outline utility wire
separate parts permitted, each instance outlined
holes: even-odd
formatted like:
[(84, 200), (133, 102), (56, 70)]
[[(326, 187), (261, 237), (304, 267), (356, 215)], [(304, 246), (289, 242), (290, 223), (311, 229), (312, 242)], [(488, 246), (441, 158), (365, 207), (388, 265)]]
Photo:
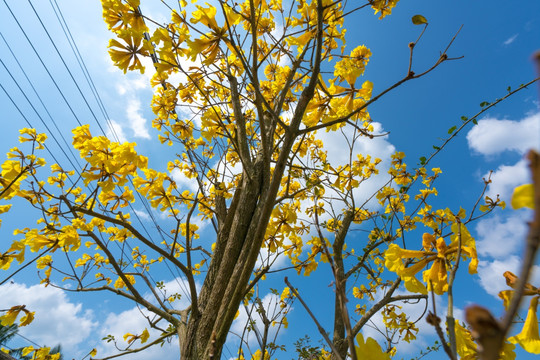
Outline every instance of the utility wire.
[(105, 132), (98, 120), (94, 112), (90, 106), (86, 98), (78, 84), (60, 52), (57, 47), (55, 43), (41, 19), (41, 18), (35, 9), (31, 1), (29, 0), (28, 1), (34, 13), (38, 19), (47, 36), (52, 44), (55, 50), (69, 74), (72, 80), (84, 101), (101, 131), (104, 135)]
[(75, 118), (80, 127), (82, 124), (79, 119), (75, 112), (67, 100), (64, 94), (60, 88), (56, 81), (43, 61), (41, 57), (35, 48), (32, 42), (27, 35), (25, 31), (7, 3), (6, 0), (2, 0), (8, 9), (11, 15), (17, 24), (19, 28), (32, 48), (34, 52), (38, 58), (40, 62), (45, 69), (50, 78), (61, 95), (64, 101), (68, 107)]
[[(58, 10), (58, 13), (50, 0), (49, 1), (57, 19), (61, 26), (68, 42), (90, 87), (106, 121), (115, 139), (119, 142), (119, 138), (111, 122), (105, 107), (103, 103), (82, 56), (81, 56), (75, 41), (60, 8), (55, 0), (54, 1)], [(156, 219), (148, 204), (147, 199), (142, 197), (138, 192), (136, 192), (139, 199), (146, 211), (150, 217), (163, 241), (165, 241), (162, 231), (158, 224)], [(165, 262), (166, 266), (184, 294), (188, 297), (188, 292), (184, 284), (177, 280), (178, 276), (183, 277), (177, 268), (177, 274), (173, 273), (168, 262)], [(28, 0), (33, 10), (52, 43), (67, 69), (67, 65), (60, 54), (57, 48), (32, 4), (30, 0)], [(133, 207), (131, 203), (129, 205), (134, 215), (149, 238), (151, 242), (154, 242), (148, 230)], [(82, 93), (73, 76), (71, 77), (84, 98)], [(128, 181), (133, 185), (131, 176)], [(99, 123), (94, 113), (92, 112), (96, 121)], [(100, 125), (100, 129), (103, 130)], [(88, 104), (85, 99), (87, 106)], [(150, 279), (155, 282), (152, 278)]]
[[(82, 126), (81, 122), (56, 81), (43, 61), (41, 57), (10, 7), (5, 0), (3, 1), (10, 13), (30, 45), (58, 91), (79, 125)], [(102, 127), (81, 90), (51, 37), (30, 1), (29, 3), (56, 50), (68, 72), (69, 73), (84, 101), (90, 110), (100, 129), (104, 134), (104, 131)], [(162, 239), (165, 240), (161, 230), (152, 212), (145, 201), (141, 201), (146, 210), (154, 223)], [(32, 126), (6, 90), (2, 85), (2, 89), (31, 128)], [(187, 291), (181, 282), (179, 282), (176, 275), (172, 271), (169, 264), (165, 262), (166, 265), (180, 287), (180, 288), (187, 296)], [(153, 241), (151, 236), (138, 215), (130, 203), (130, 206), (141, 225), (149, 237), (151, 241)], [(59, 163), (48, 147), (47, 150), (56, 162)], [(106, 115), (106, 109), (104, 113), (105, 118), (109, 121)], [(110, 123), (112, 133), (114, 129)], [(59, 144), (59, 146), (65, 154), (65, 152)], [(114, 137), (118, 138), (116, 133)], [(178, 269), (177, 270), (178, 275), (180, 275)], [(104, 107), (101, 102), (100, 106)], [(140, 197), (139, 193), (136, 194)], [(35, 108), (32, 106), (36, 112)]]
[[(52, 7), (68, 41), (73, 52), (90, 87), (93, 91), (96, 101), (102, 110), (102, 114), (107, 122), (112, 133), (116, 140), (116, 141), (120, 141), (115, 131), (114, 127), (110, 121), (108, 114), (90, 74), (74, 40), (68, 25), (58, 5), (55, 0), (54, 1), (58, 9), (58, 13), (50, 0), (49, 1)], [(141, 198), (139, 193), (137, 193), (142, 203), (158, 230), (161, 231), (153, 214), (146, 201)], [(147, 235), (151, 238), (150, 234), (139, 219)], [(162, 235), (162, 240), (166, 240), (163, 237)], [(139, 216), (134, 212), (135, 216)]]
[[(73, 152), (72, 148), (67, 142), (64, 136), (57, 125), (56, 122), (51, 115), (47, 107), (40, 96), (29, 77), (16, 56), (12, 50), (9, 44), (6, 40), (0, 31), (0, 36), (6, 45), (12, 56), (16, 62), (19, 68), (22, 72), (45, 111), (62, 139), (66, 147), (70, 152), (77, 165), (81, 166), (80, 165), (77, 158)], [(52, 131), (48, 127), (41, 117), (38, 115), (43, 124), (51, 135), (68, 160), (73, 167), (75, 165), (70, 160), (66, 153), (58, 142)], [(11, 73), (7, 68), (3, 62), (4, 67), (23, 94), (24, 94), (17, 82), (14, 78)], [(25, 95), (25, 98), (29, 99)]]
[[(28, 119), (4, 87), (0, 82), (0, 87), (4, 92), (12, 103), (23, 118), (30, 128), (34, 128)], [(56, 163), (60, 165), (60, 163), (46, 144), (43, 145), (43, 146), (51, 156)], [(0, 62), (5, 66), (2, 60), (0, 58)], [(31, 105), (31, 101), (30, 104), (34, 110), (35, 111), (36, 111), (32, 104)], [(23, 91), (23, 94), (27, 100), (26, 96)]]
[(98, 91), (90, 74), (82, 56), (74, 39), (67, 23), (60, 8), (55, 0), (53, 0), (56, 6), (54, 6), (51, 0), (48, 0), (51, 6), (69, 44), (90, 88), (103, 116), (104, 117), (111, 132), (117, 142), (121, 141), (120, 140), (112, 123), (105, 107), (102, 101)]

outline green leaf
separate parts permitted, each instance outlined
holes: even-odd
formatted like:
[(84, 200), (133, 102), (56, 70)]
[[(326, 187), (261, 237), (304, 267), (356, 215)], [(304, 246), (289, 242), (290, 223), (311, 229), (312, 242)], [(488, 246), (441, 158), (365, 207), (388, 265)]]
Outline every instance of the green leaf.
[(442, 149), (438, 146), (433, 145), (433, 149), (438, 150)]
[(479, 106), (484, 107), (489, 105), (489, 102), (484, 101), (479, 104), (481, 105)]
[(511, 86), (508, 86), (507, 91), (510, 92), (511, 92)]
[(473, 124), (477, 125), (478, 124), (477, 119), (474, 119), (472, 120)]
[(454, 126), (452, 127), (448, 130), (448, 134), (452, 134), (456, 129), (458, 127)]
[(412, 18), (412, 23), (415, 25), (419, 25), (426, 24), (427, 26), (428, 22), (427, 19), (423, 16), (418, 14), (419, 15), (414, 15)]
[(468, 119), (469, 118), (465, 116), (461, 116), (461, 120), (463, 121), (467, 121)]
[(514, 190), (511, 201), (512, 208), (517, 209), (524, 207), (534, 209), (534, 189), (533, 184), (526, 184), (516, 187)]
[(420, 164), (423, 165), (426, 163), (426, 157), (422, 156), (419, 160), (420, 160)]

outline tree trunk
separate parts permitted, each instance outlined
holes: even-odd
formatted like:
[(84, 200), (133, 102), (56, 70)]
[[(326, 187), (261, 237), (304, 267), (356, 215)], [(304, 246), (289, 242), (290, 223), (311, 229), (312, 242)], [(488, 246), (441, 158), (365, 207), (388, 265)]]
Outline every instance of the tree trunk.
[(10, 355), (1, 351), (0, 352), (0, 360), (18, 360), (16, 359)]

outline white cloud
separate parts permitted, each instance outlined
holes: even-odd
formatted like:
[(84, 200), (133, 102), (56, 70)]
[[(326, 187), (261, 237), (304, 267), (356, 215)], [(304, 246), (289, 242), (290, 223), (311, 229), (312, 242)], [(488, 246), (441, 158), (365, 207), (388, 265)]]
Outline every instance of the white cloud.
[(0, 286), (0, 309), (6, 309), (16, 305), (25, 305), (28, 310), (36, 312), (34, 321), (29, 325), (19, 329), (20, 334), (39, 344), (49, 346), (62, 345), (65, 354), (77, 357), (87, 350), (87, 340), (92, 331), (97, 325), (94, 319), (92, 312), (83, 310), (82, 304), (71, 302), (64, 291), (53, 287), (45, 287), (41, 285), (28, 286), (24, 284), (11, 283)]
[(176, 182), (180, 190), (181, 189), (186, 189), (192, 192), (196, 192), (198, 189), (198, 183), (196, 179), (191, 179), (184, 175), (179, 169), (175, 168), (170, 173), (171, 178)]
[(118, 74), (118, 78), (116, 81), (116, 89), (119, 95), (131, 94), (137, 90), (146, 89), (150, 87), (149, 81), (147, 77), (139, 74), (132, 73), (124, 75), (120, 70), (110, 63), (110, 66), (109, 70), (115, 74)]
[[(243, 305), (240, 306), (238, 317), (233, 321), (227, 341), (226, 345), (235, 348), (239, 343), (241, 336), (244, 336), (243, 341), (247, 343), (248, 347), (253, 348), (258, 348), (257, 337), (253, 331), (258, 331), (259, 334), (263, 334), (262, 317), (258, 310), (258, 305), (251, 309), (251, 303), (248, 308), (250, 316)], [(289, 308), (281, 309), (279, 304), (280, 296), (268, 293), (260, 300), (265, 310), (267, 318), (271, 321), (277, 321), (276, 326), (270, 326), (268, 333), (268, 341), (274, 342), (278, 335), (282, 336), (287, 330), (278, 324), (282, 319), (284, 313), (293, 311), (295, 308)], [(250, 321), (253, 321), (253, 330), (244, 334), (244, 329)]]
[[(433, 343), (432, 338), (436, 333), (434, 327), (428, 324), (423, 317), (426, 306), (425, 300), (417, 302), (396, 302), (392, 304), (401, 306), (401, 309), (397, 309), (398, 312), (404, 312), (408, 317), (410, 321), (420, 320), (415, 324), (419, 330), (417, 335), (417, 339), (409, 343), (400, 340), (396, 345), (398, 355), (396, 358), (402, 357), (407, 358), (412, 354), (417, 354), (427, 346)], [(386, 340), (383, 334), (386, 328), (381, 311), (374, 315), (361, 331), (365, 338), (370, 337), (376, 340), (383, 348)], [(446, 307), (443, 303), (442, 297), (438, 296), (436, 298), (437, 315), (443, 320), (446, 315)], [(409, 295), (410, 293), (398, 290), (394, 294), (394, 296), (401, 295)], [(461, 311), (458, 309), (454, 309), (454, 314), (457, 319)], [(429, 299), (429, 306), (428, 310), (432, 311), (431, 305), (433, 300)], [(382, 294), (376, 296), (375, 302), (382, 298)], [(394, 338), (395, 342), (398, 339)]]
[(515, 41), (518, 36), (518, 34), (514, 34), (503, 42), (503, 45), (507, 46), (511, 44)]
[(150, 139), (150, 136), (147, 125), (147, 121), (141, 114), (141, 103), (137, 98), (133, 98), (128, 101), (126, 108), (126, 114), (128, 121), (128, 125), (134, 133), (135, 137)]
[[(526, 161), (522, 159), (513, 165), (501, 165), (491, 175), (491, 182), (485, 195), (495, 199), (498, 194), (502, 200), (509, 202), (514, 188), (525, 183), (530, 182), (530, 175), (527, 163)], [(483, 177), (487, 179), (489, 174), (485, 174)]]
[(493, 155), (507, 151), (515, 151), (522, 154), (531, 148), (538, 148), (540, 144), (540, 113), (536, 113), (528, 116), (523, 119), (518, 121), (508, 120), (500, 120), (493, 118), (488, 118), (481, 120), (468, 132), (467, 137), (469, 147), (475, 151), (483, 155)]
[[(512, 255), (500, 260), (488, 261), (479, 261), (478, 272), (480, 280), (480, 284), (487, 293), (497, 298), (500, 291), (509, 289), (503, 276), (504, 272), (509, 271), (519, 276), (521, 268), (522, 261), (520, 257), (516, 255)], [(540, 266), (533, 266), (530, 283), (538, 285), (540, 278)]]
[[(180, 299), (172, 303), (173, 307), (178, 310), (182, 310), (188, 307), (191, 303), (189, 288), (189, 284), (187, 280), (182, 278), (176, 278), (167, 282), (164, 282), (162, 290), (155, 288), (156, 292), (164, 294), (167, 296), (169, 296), (176, 294), (182, 295)], [(199, 292), (201, 288), (201, 283), (195, 282), (196, 291)]]
[(514, 212), (509, 216), (505, 218), (501, 218), (498, 214), (490, 218), (480, 220), (476, 226), (476, 230), (478, 237), (476, 244), (479, 255), (490, 256), (494, 258), (501, 259), (508, 257), (508, 255), (516, 253), (516, 250), (521, 249), (526, 235), (527, 227), (525, 221), (526, 217), (522, 211)]
[(150, 220), (150, 216), (146, 210), (136, 210), (135, 208), (134, 213), (142, 220)]
[[(120, 349), (126, 348), (128, 344), (122, 338), (127, 332), (139, 336), (146, 327), (151, 335), (149, 341), (155, 340), (160, 334), (158, 330), (151, 329), (146, 318), (148, 312), (139, 310), (135, 307), (117, 314), (111, 313), (105, 322), (101, 327), (101, 331), (100, 335), (102, 338), (108, 335), (113, 335)], [(156, 345), (137, 353), (122, 356), (123, 359), (134, 360), (156, 359), (171, 360), (179, 358), (179, 349), (177, 340), (174, 336), (171, 342), (165, 342), (163, 346)], [(97, 356), (101, 358), (119, 353), (113, 341), (107, 343), (104, 340), (97, 348), (98, 352)], [(137, 339), (131, 348), (138, 348), (141, 344)]]
[[(138, 335), (146, 328), (150, 334), (149, 342), (154, 340), (161, 336), (161, 332), (157, 330), (153, 329), (149, 326), (148, 319), (154, 320), (155, 315), (147, 310), (142, 308), (134, 307), (120, 313), (110, 313), (101, 328), (100, 339), (110, 334), (115, 338), (119, 348), (125, 348), (128, 344), (123, 340), (123, 336), (127, 333)], [(182, 310), (190, 306), (189, 287), (187, 280), (181, 278), (177, 278), (169, 281), (163, 282), (163, 287), (153, 289), (159, 296), (168, 297), (177, 294), (181, 295), (180, 299), (176, 300), (172, 304), (175, 309)], [(121, 357), (130, 360), (157, 359), (178, 359), (179, 355), (178, 338), (174, 336), (162, 346), (157, 345), (145, 350), (140, 353), (127, 355)], [(113, 342), (102, 342), (98, 348), (98, 357), (103, 357), (118, 353), (118, 349), (116, 349)], [(149, 292), (144, 295), (144, 298), (154, 304), (158, 303), (152, 294)], [(196, 283), (197, 292), (201, 287), (200, 283)], [(141, 345), (137, 340), (133, 349)], [(163, 321), (160, 325), (166, 328), (166, 325)]]
[[(350, 144), (354, 141), (354, 146), (352, 150), (352, 161), (356, 160), (356, 154), (371, 155), (372, 162), (376, 158), (383, 160), (377, 167), (379, 171), (379, 175), (375, 175), (362, 183), (355, 193), (355, 199), (357, 206), (361, 205), (372, 195), (388, 181), (389, 177), (387, 173), (390, 163), (390, 156), (395, 152), (395, 148), (388, 140), (388, 136), (378, 136), (371, 139), (364, 137), (355, 140), (351, 139), (351, 131), (349, 127), (346, 133), (339, 131), (327, 132), (321, 131), (316, 135), (324, 142), (328, 162), (334, 165), (340, 164), (341, 165), (350, 163)], [(384, 131), (381, 124), (377, 122), (373, 122), (374, 134), (382, 134)], [(378, 206), (375, 200), (369, 205)]]
[(497, 297), (500, 291), (508, 289), (503, 276), (504, 271), (510, 271), (517, 275), (520, 263), (520, 260), (517, 256), (513, 255), (509, 256), (502, 260), (486, 261), (479, 261), (478, 272), (480, 280), (480, 284), (485, 291), (492, 296)]
[(110, 124), (106, 132), (106, 134), (107, 138), (112, 139), (121, 143), (123, 143), (127, 141), (125, 134), (121, 125), (115, 121), (114, 120), (110, 120)]
[[(283, 253), (278, 254), (276, 253), (270, 253), (269, 248), (261, 248), (258, 258), (256, 262), (255, 269), (262, 268), (270, 264), (273, 270), (278, 269), (290, 264), (288, 256)], [(288, 245), (292, 242), (285, 238), (284, 243)]]

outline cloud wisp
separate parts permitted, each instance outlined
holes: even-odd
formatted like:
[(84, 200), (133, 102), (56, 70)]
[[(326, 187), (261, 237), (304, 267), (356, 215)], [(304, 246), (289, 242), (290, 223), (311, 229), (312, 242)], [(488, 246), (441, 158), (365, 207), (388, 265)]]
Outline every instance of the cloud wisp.
[(512, 151), (523, 154), (531, 148), (539, 149), (540, 143), (540, 113), (536, 113), (517, 121), (511, 120), (501, 120), (493, 118), (486, 118), (479, 121), (477, 126), (473, 127), (468, 133), (466, 137), (470, 148), (474, 151), (485, 156), (495, 155), (507, 151)]
[(97, 326), (92, 311), (84, 310), (82, 303), (73, 303), (61, 289), (39, 285), (28, 286), (20, 283), (10, 283), (0, 286), (0, 308), (5, 309), (12, 306), (25, 304), (28, 310), (36, 312), (35, 319), (30, 326), (19, 328), (19, 333), (29, 339), (39, 344), (52, 347), (60, 343), (67, 358), (81, 358), (89, 351), (87, 342), (88, 338)]
[(504, 46), (508, 46), (514, 42), (517, 38), (519, 34), (515, 34), (513, 35), (504, 41), (503, 44)]
[[(519, 120), (502, 120), (494, 118), (486, 118), (479, 121), (477, 126), (473, 127), (466, 136), (471, 151), (493, 160), (496, 156), (508, 153), (519, 154), (522, 158), (513, 164), (501, 164), (490, 174), (485, 174), (484, 178), (490, 177), (491, 182), (487, 190), (486, 195), (492, 198), (499, 197), (509, 204), (513, 190), (517, 186), (530, 182), (530, 174), (524, 155), (529, 149), (540, 149), (540, 113), (532, 113)], [(481, 256), (478, 269), (479, 281), (480, 286), (489, 294), (497, 298), (501, 290), (507, 289), (503, 276), (504, 271), (519, 272), (521, 253), (527, 229), (526, 221), (531, 213), (526, 210), (515, 211), (508, 209), (479, 221), (476, 226), (478, 252)], [(507, 40), (508, 44), (515, 40), (516, 35)]]

